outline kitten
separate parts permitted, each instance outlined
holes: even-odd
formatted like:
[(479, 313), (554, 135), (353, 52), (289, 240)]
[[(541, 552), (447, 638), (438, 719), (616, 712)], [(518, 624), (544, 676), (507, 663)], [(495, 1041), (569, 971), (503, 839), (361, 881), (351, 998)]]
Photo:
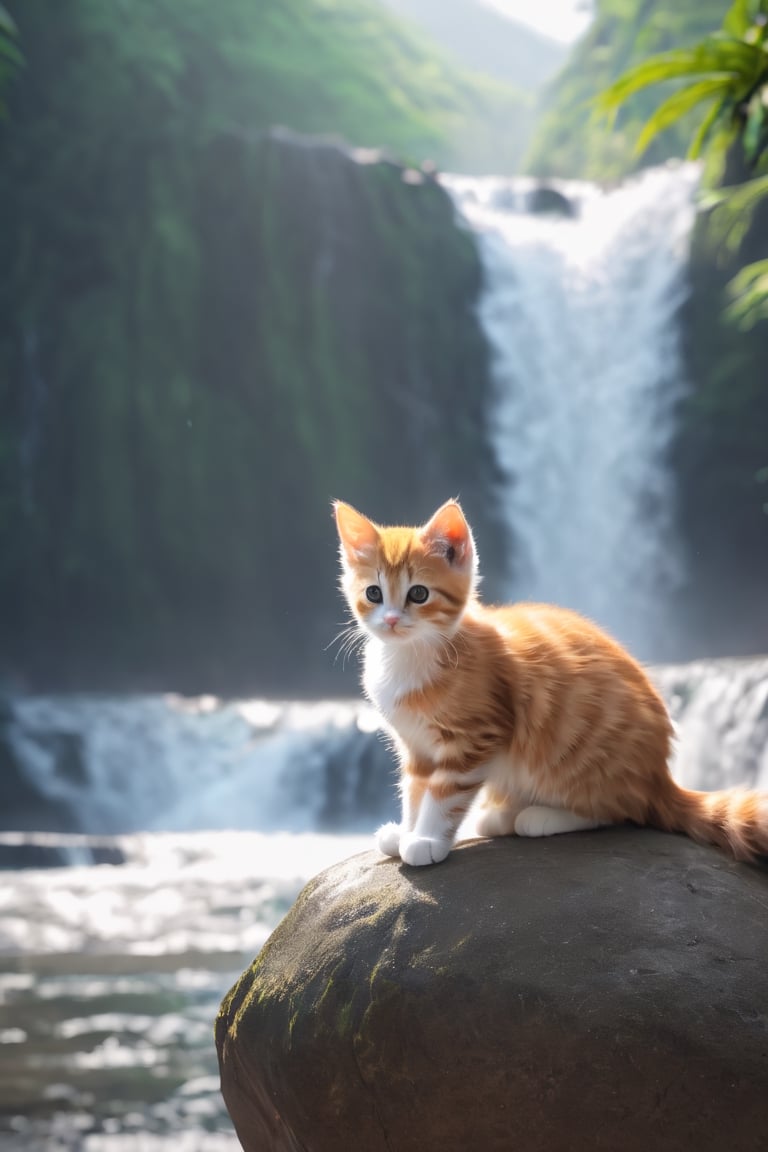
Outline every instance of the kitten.
[(402, 822), (383, 825), (377, 832), (378, 849), (413, 866), (441, 862), (449, 853), (459, 826), (478, 794), (482, 793), (477, 830), (480, 836), (544, 836), (627, 821), (677, 832), (727, 848), (744, 861), (768, 852), (768, 795), (734, 790), (710, 793), (685, 791), (672, 780), (668, 767), (673, 730), (665, 705), (640, 665), (615, 641), (577, 613), (550, 605), (522, 603), (507, 607), (485, 607), (477, 600), (477, 557), (472, 534), (458, 503), (449, 500), (422, 527), (380, 527), (342, 501), (334, 505), (341, 546), (342, 589), (366, 640), (363, 683), (366, 693), (388, 724), (400, 758)]

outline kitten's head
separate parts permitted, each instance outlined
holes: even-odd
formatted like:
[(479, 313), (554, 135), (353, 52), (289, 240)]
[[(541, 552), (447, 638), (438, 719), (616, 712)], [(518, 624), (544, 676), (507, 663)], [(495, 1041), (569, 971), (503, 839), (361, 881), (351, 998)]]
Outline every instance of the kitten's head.
[(471, 531), (457, 502), (448, 501), (421, 527), (384, 527), (377, 525), (347, 504), (337, 501), (334, 506), (339, 537), (342, 572), (341, 586), (351, 610), (362, 627), (372, 635), (384, 641), (398, 643), (452, 635), (468, 602), (473, 596), (477, 580), (477, 560)]

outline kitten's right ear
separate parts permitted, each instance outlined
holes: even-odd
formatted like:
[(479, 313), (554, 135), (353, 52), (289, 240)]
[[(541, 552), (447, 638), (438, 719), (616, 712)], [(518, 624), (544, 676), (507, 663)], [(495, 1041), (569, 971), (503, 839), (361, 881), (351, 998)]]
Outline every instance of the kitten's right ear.
[(474, 547), (471, 532), (460, 506), (456, 500), (450, 500), (440, 507), (420, 532), (421, 537), (448, 559), (452, 563), (455, 559), (460, 565), (474, 556)]
[(376, 526), (364, 516), (355, 510), (352, 506), (336, 500), (333, 504), (338, 532), (344, 554), (350, 563), (357, 563), (376, 547), (379, 538)]

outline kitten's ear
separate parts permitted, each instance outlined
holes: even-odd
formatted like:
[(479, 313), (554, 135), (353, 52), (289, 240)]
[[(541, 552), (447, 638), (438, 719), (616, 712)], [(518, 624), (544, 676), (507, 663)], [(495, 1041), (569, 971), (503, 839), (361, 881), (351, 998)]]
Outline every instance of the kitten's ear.
[(344, 554), (350, 563), (358, 562), (377, 545), (379, 537), (377, 529), (373, 523), (349, 505), (340, 501), (335, 501), (333, 505), (335, 514), (338, 533)]
[(472, 534), (459, 504), (455, 501), (448, 501), (438, 510), (421, 530), (420, 535), (437, 553), (442, 553), (449, 562), (462, 564), (473, 555), (473, 545)]

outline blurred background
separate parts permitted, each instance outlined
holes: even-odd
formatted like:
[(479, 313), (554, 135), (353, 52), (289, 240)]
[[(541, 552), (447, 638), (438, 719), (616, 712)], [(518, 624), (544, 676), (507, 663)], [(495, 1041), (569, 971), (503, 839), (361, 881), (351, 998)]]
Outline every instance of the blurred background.
[[(417, 523), (458, 494), (478, 540), (485, 599), (550, 599), (585, 611), (651, 664), (680, 729), (676, 775), (695, 787), (768, 782), (768, 258), (766, 4), (751, 0), (401, 0), (4, 0), (0, 5), (0, 849), (0, 1148), (6, 1149), (232, 1149), (236, 1142), (219, 1097), (210, 1027), (218, 1001), (315, 870), (370, 843), (364, 834), (395, 811), (394, 768), (373, 714), (359, 702), (358, 671), (333, 642), (344, 625), (330, 500), (339, 496), (381, 522)], [(654, 56), (700, 45), (725, 24), (727, 81), (712, 46), (670, 81), (627, 92), (614, 118), (598, 112), (599, 94)], [(722, 115), (689, 159), (708, 108), (685, 93), (702, 80)], [(647, 119), (671, 96), (679, 101), (644, 151), (636, 146)]]

